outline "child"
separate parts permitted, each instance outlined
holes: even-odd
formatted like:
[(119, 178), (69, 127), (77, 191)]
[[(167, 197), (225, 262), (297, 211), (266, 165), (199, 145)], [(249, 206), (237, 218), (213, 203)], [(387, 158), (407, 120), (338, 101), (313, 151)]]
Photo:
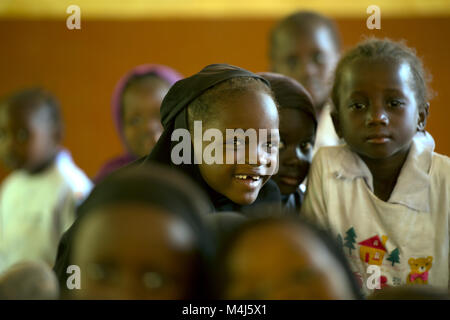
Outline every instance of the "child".
[[(145, 162), (156, 162), (168, 164), (193, 178), (209, 196), (213, 211), (227, 211), (244, 212), (251, 205), (274, 203), (279, 204), (280, 198), (279, 191), (275, 184), (269, 180), (277, 167), (278, 145), (278, 111), (268, 83), (265, 79), (244, 69), (224, 64), (214, 64), (206, 67), (197, 74), (179, 81), (170, 89), (161, 106), (161, 114), (164, 132)], [(245, 142), (247, 137), (239, 133), (228, 140), (227, 129), (249, 130), (255, 132), (258, 141), (254, 144)], [(223, 158), (219, 156), (219, 161), (207, 163), (207, 159), (201, 159), (214, 144), (217, 155), (222, 150)], [(209, 129), (215, 130), (219, 137), (210, 142), (202, 136)], [(191, 141), (180, 140), (179, 136), (186, 132)], [(178, 153), (179, 144), (187, 144), (188, 149)], [(182, 153), (183, 158), (181, 162), (173, 158)], [(227, 154), (234, 157), (231, 162), (225, 159)], [(255, 155), (255, 162), (251, 162), (250, 155)], [(262, 129), (266, 130), (266, 137), (260, 133)], [(202, 130), (194, 129), (200, 125)], [(271, 134), (271, 130), (277, 133)]]
[(28, 89), (14, 94), (1, 103), (0, 110), (0, 156), (3, 163), (15, 170), (3, 182), (0, 193), (0, 272), (12, 265), (25, 259), (43, 261), (49, 265), (53, 265), (59, 238), (74, 220), (74, 206), (86, 196), (91, 188), (91, 183), (84, 173), (73, 162), (69, 153), (60, 146), (62, 135), (62, 122), (58, 104), (51, 94), (41, 89)]
[(328, 102), (333, 82), (333, 73), (340, 54), (341, 45), (338, 29), (333, 21), (315, 12), (300, 11), (290, 15), (279, 22), (271, 32), (270, 43), (270, 56), (271, 70), (293, 78), (302, 84), (312, 96), (318, 121), (316, 138), (313, 155), (320, 146), (335, 145), (340, 143), (335, 131), (330, 115), (331, 107)]
[(304, 190), (300, 190), (300, 185), (306, 178), (311, 162), (317, 124), (313, 105), (310, 96), (304, 88), (298, 82), (291, 78), (279, 74), (269, 73), (261, 73), (262, 76), (269, 81), (279, 106), (280, 126), (279, 171), (272, 179), (276, 182), (281, 191), (283, 207), (289, 212), (298, 214), (304, 197)]
[(346, 145), (320, 149), (313, 161), (308, 179), (308, 187), (302, 213), (321, 226), (333, 232), (343, 246), (355, 273), (362, 281), (363, 291), (368, 294), (377, 288), (407, 284), (420, 285), (427, 284), (448, 289), (449, 272), (448, 221), (450, 197), (450, 162), (448, 157), (434, 153), (434, 139), (424, 130), (429, 108), (426, 79), (422, 64), (412, 50), (401, 44), (387, 40), (372, 39), (362, 43), (347, 53), (338, 64), (332, 96), (336, 110), (333, 116), (338, 134), (346, 141)]
[(120, 79), (115, 88), (112, 100), (112, 114), (115, 121), (116, 128), (126, 151), (124, 155), (114, 158), (109, 161), (102, 167), (94, 180), (98, 182), (111, 172), (149, 153), (158, 139), (162, 131), (159, 111), (162, 100), (169, 89), (174, 83), (182, 78), (180, 74), (167, 66), (150, 64), (137, 66)]
[(12, 266), (0, 275), (0, 300), (56, 300), (59, 296), (59, 290), (57, 278), (49, 266), (42, 262), (33, 261), (35, 262), (21, 262)]
[(248, 221), (225, 245), (217, 262), (218, 275), (216, 279), (221, 282), (218, 290), (221, 298), (230, 299), (268, 300), (351, 299), (359, 298), (359, 294), (355, 280), (341, 251), (327, 235), (296, 219), (277, 218), (273, 217)]
[[(154, 164), (144, 168), (135, 167), (122, 169), (112, 174), (97, 184), (88, 198), (79, 208), (77, 220), (64, 236), (66, 247), (59, 247), (57, 263), (55, 267), (63, 293), (63, 298), (88, 299), (187, 299), (207, 297), (207, 265), (213, 251), (209, 235), (203, 226), (202, 217), (210, 210), (206, 199), (199, 189), (188, 179), (167, 168)], [(72, 281), (67, 271), (70, 265), (79, 266), (80, 274), (79, 288), (66, 285), (76, 285), (76, 281)]]

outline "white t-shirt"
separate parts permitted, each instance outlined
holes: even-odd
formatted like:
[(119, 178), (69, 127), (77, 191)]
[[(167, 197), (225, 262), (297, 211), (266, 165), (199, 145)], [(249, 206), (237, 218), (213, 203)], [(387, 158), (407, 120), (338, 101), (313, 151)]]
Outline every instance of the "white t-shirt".
[(26, 260), (38, 260), (46, 262), (50, 265), (53, 265), (60, 236), (72, 223), (75, 217), (75, 205), (87, 196), (92, 188), (92, 183), (87, 177), (73, 162), (69, 153), (64, 150), (59, 152), (53, 165), (42, 173), (30, 174), (23, 170), (14, 171), (6, 178), (1, 187), (0, 196), (0, 273), (15, 263)]
[[(302, 215), (322, 227), (331, 231), (341, 244), (355, 274), (361, 280), (363, 291), (368, 295), (375, 286), (395, 286), (407, 284), (422, 285), (426, 284), (447, 289), (449, 285), (449, 232), (450, 196), (450, 158), (434, 153), (434, 140), (429, 134), (417, 133), (413, 140), (412, 146), (389, 200), (385, 202), (376, 197), (373, 191), (372, 175), (363, 161), (345, 145), (333, 147), (325, 147), (318, 151), (310, 169), (307, 192), (302, 208)], [(380, 267), (368, 272), (369, 264)]]

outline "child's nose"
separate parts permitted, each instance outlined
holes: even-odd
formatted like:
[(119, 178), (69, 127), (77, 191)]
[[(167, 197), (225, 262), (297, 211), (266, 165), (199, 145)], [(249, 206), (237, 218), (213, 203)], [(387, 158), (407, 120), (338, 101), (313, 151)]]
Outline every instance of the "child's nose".
[(163, 128), (161, 124), (159, 119), (150, 119), (147, 123), (147, 130), (151, 133), (155, 135), (160, 135), (161, 131), (162, 133)]
[(299, 63), (298, 70), (298, 78), (301, 79), (301, 83), (304, 84), (302, 83), (309, 85), (311, 84), (311, 78), (315, 76), (317, 72), (317, 66), (311, 61), (307, 61), (304, 63)]
[(258, 166), (264, 166), (270, 164), (271, 158), (270, 160), (271, 155), (266, 151), (268, 150), (262, 150), (264, 149), (260, 147), (250, 150), (248, 151), (250, 152), (246, 152), (246, 163), (251, 165)]
[(298, 147), (293, 147), (286, 150), (288, 152), (285, 163), (286, 165), (295, 166), (299, 166), (308, 161), (307, 157), (302, 153), (300, 148)]
[(366, 124), (367, 126), (380, 125), (388, 125), (389, 123), (389, 118), (387, 113), (384, 107), (379, 105), (380, 104), (375, 104), (370, 107), (369, 107), (367, 112), (366, 115)]

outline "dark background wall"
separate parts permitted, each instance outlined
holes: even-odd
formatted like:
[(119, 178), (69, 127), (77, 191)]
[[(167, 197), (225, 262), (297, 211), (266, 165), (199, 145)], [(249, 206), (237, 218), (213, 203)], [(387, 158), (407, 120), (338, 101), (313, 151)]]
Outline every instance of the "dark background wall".
[[(267, 36), (276, 19), (236, 19), (208, 20), (204, 19), (174, 20), (116, 21), (95, 20), (83, 21), (81, 30), (67, 30), (65, 20), (30, 21), (26, 20), (0, 20), (0, 95), (28, 86), (41, 85), (54, 92), (61, 102), (66, 125), (64, 145), (70, 149), (76, 162), (88, 175), (93, 176), (101, 165), (109, 158), (120, 153), (122, 149), (111, 118), (110, 107), (111, 93), (118, 78), (134, 65), (145, 63), (157, 63), (166, 64), (178, 70), (186, 76), (196, 72), (209, 63), (225, 62), (256, 71), (264, 71), (268, 69), (267, 52)], [(438, 94), (431, 102), (431, 112), (427, 128), (436, 139), (436, 152), (450, 155), (450, 132), (448, 104), (450, 100), (450, 18), (383, 18), (380, 30), (367, 30), (365, 19), (339, 19), (337, 21), (346, 48), (355, 44), (366, 35), (407, 40), (407, 44), (416, 48), (433, 77), (432, 87)], [(6, 172), (0, 168), (0, 179)]]

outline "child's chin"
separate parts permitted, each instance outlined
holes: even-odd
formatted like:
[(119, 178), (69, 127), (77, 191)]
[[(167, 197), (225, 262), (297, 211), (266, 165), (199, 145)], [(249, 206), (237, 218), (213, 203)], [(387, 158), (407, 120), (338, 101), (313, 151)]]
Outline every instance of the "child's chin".
[(247, 194), (242, 194), (238, 196), (234, 197), (229, 197), (230, 200), (239, 205), (250, 205), (255, 202), (256, 198), (257, 200), (258, 192), (253, 192), (255, 193)]

